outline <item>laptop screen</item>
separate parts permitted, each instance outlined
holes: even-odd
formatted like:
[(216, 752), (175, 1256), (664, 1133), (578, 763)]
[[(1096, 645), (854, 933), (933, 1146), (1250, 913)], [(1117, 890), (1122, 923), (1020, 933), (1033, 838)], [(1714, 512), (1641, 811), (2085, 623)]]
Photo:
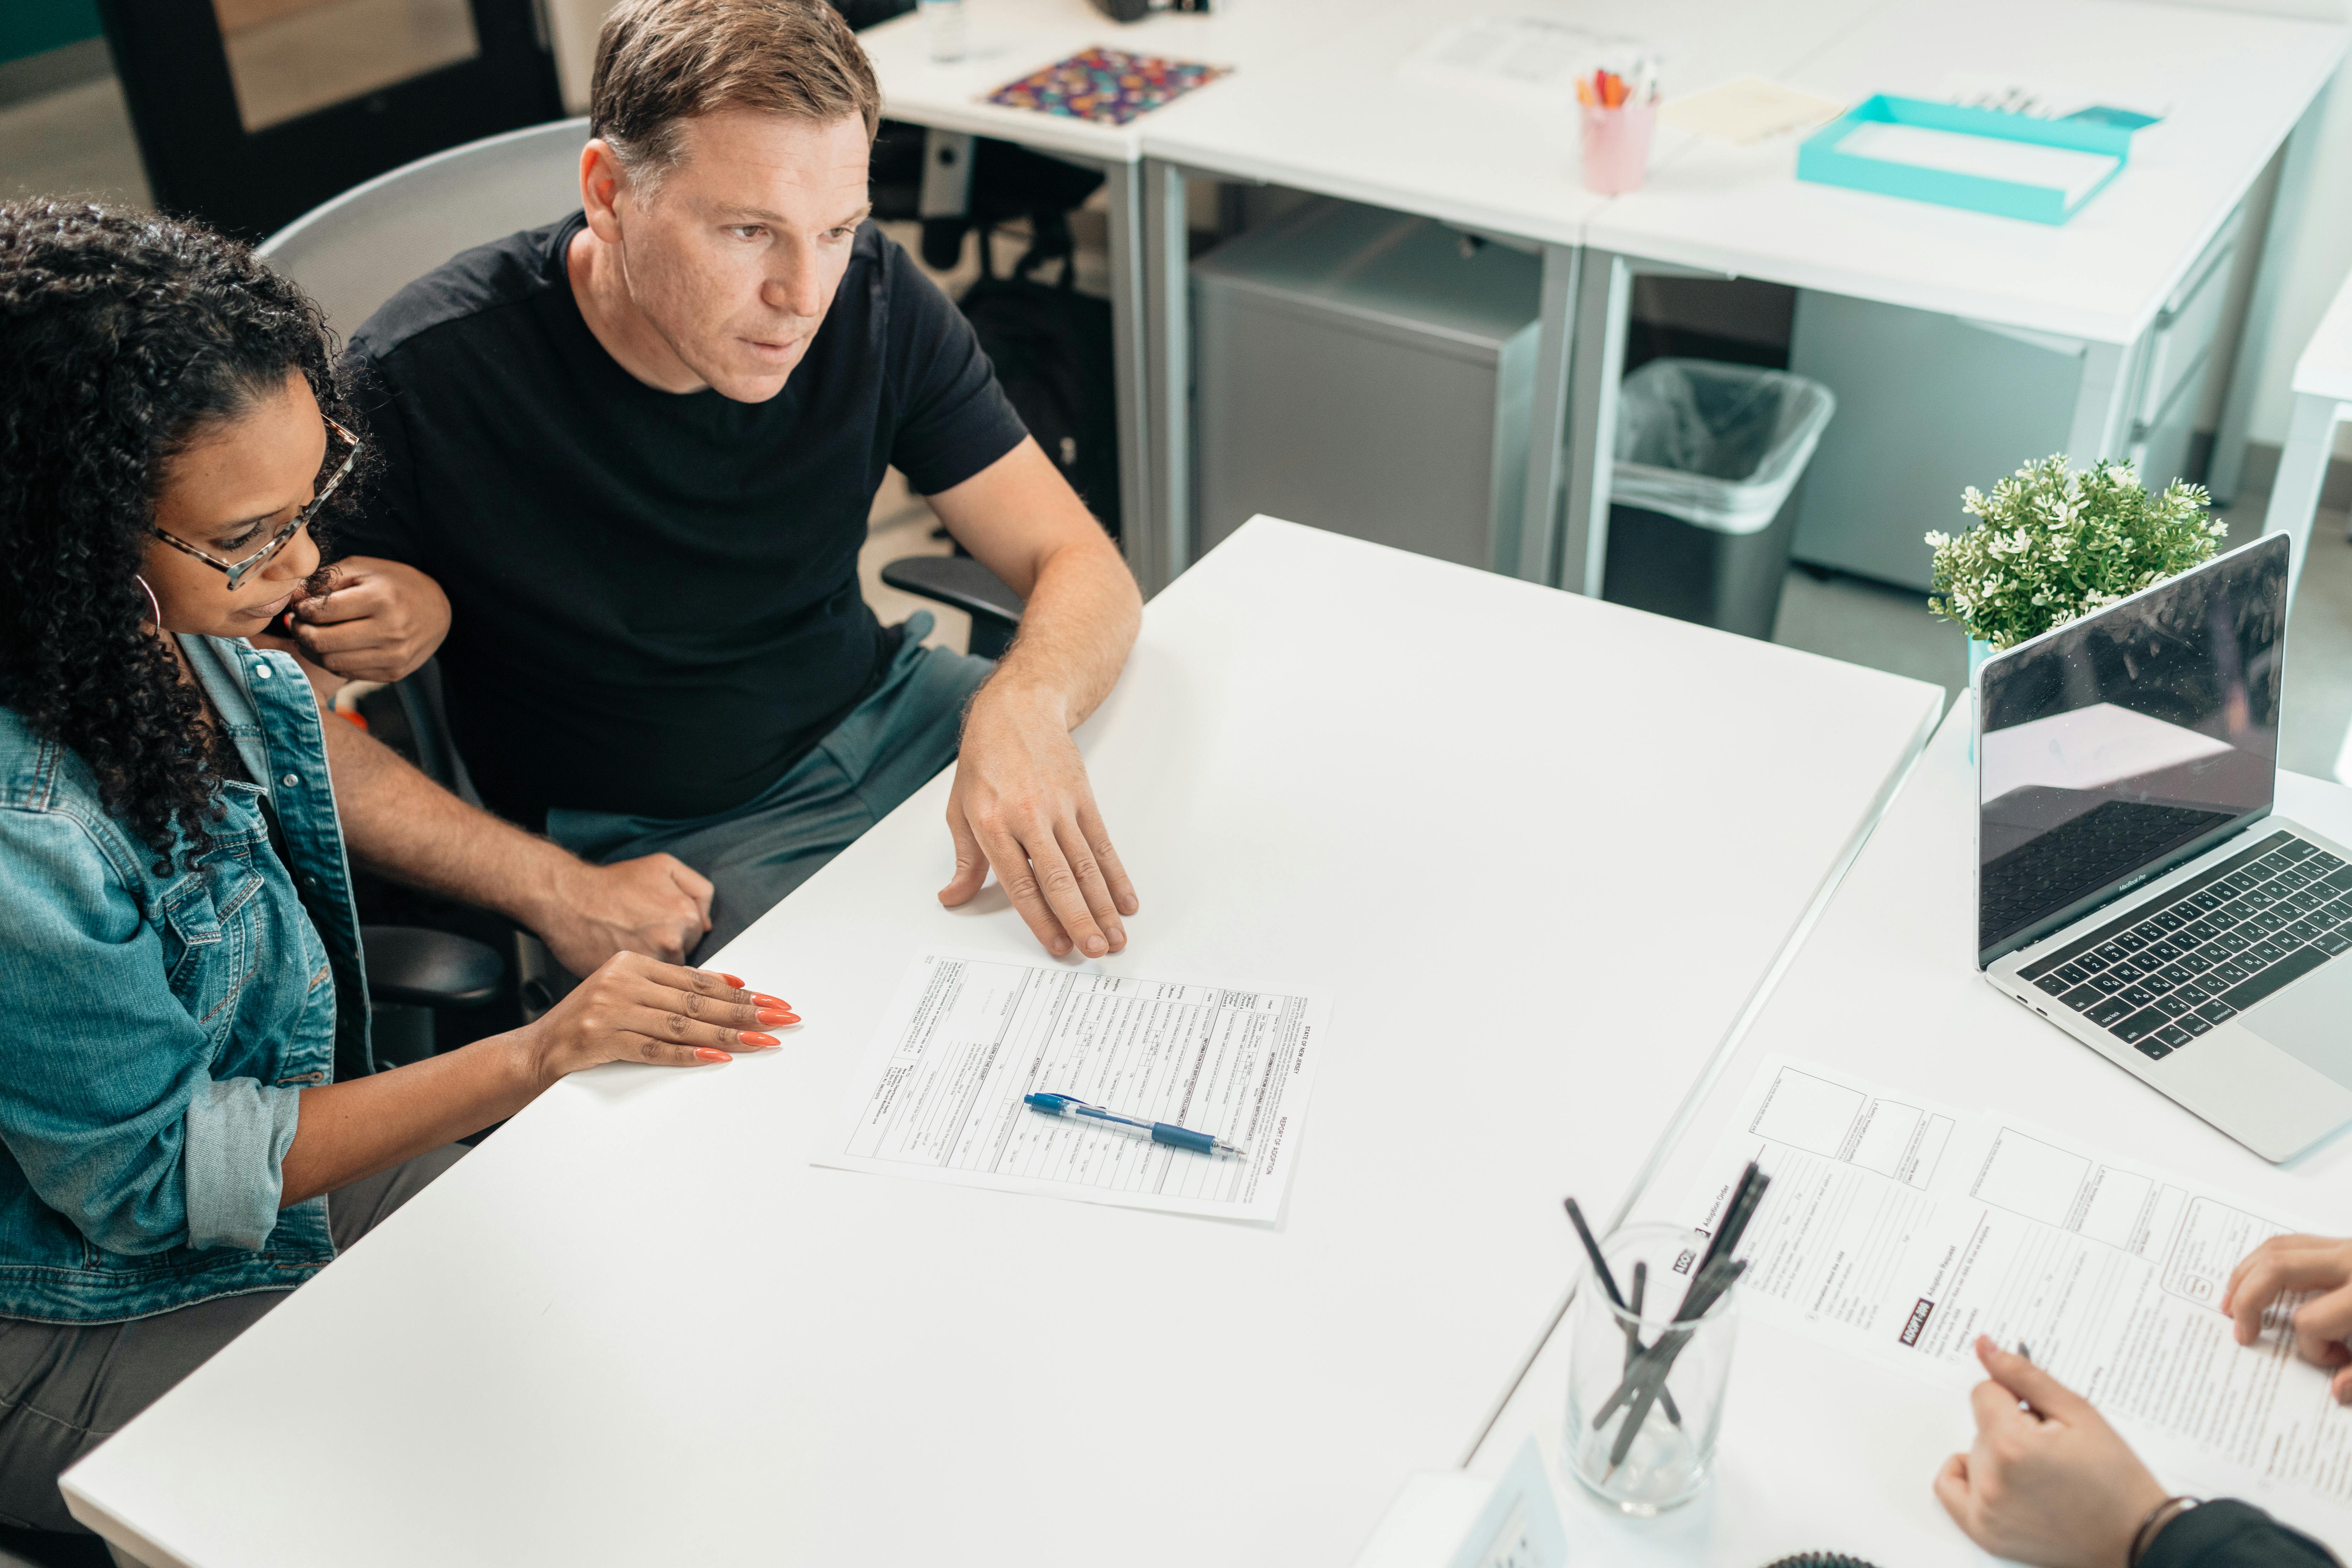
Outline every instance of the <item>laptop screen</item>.
[(2286, 538), (2273, 534), (1988, 661), (1981, 671), (1979, 729), (1979, 964), (1988, 964), (2196, 854), (2271, 809), (2274, 787), (2288, 560)]

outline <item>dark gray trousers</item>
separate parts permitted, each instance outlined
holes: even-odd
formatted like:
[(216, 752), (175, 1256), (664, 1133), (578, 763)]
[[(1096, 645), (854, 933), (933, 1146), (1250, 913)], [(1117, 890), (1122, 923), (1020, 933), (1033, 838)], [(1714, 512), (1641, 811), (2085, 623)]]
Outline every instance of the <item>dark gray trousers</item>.
[[(142, 1319), (89, 1326), (60, 1325), (0, 1318), (0, 1521), (25, 1528), (88, 1533), (71, 1518), (57, 1483), (57, 1477), (279, 1303), (289, 1291), (268, 1290), (213, 1299)], [(349, 1247), (468, 1151), (454, 1143), (329, 1194), (330, 1228), (337, 1250)]]

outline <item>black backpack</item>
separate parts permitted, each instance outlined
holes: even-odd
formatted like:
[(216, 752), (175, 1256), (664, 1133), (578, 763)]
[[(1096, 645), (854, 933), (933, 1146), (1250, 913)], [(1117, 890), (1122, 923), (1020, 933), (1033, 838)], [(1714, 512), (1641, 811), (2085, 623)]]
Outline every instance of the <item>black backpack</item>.
[[(1010, 278), (997, 278), (988, 268), (987, 231), (982, 233), (982, 276), (970, 286), (960, 303), (1006, 394), (1035, 440), (1115, 540), (1120, 532), (1120, 497), (1111, 306), (1108, 300), (1080, 293), (1073, 287), (1074, 264), (1066, 217), (1059, 214), (1032, 214), (1034, 239)], [(1060, 281), (1049, 284), (1033, 276), (1049, 258), (1061, 261)]]

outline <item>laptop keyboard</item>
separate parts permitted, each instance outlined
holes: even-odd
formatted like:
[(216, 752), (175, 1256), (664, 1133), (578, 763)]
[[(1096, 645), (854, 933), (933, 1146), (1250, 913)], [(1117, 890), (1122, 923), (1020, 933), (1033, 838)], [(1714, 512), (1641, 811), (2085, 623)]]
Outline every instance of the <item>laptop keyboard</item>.
[(2352, 948), (2352, 865), (2288, 833), (2272, 834), (2172, 892), (2172, 902), (2155, 910), (2145, 907), (2080, 939), (2021, 972), (2026, 981), (2153, 1059), (2163, 1058)]

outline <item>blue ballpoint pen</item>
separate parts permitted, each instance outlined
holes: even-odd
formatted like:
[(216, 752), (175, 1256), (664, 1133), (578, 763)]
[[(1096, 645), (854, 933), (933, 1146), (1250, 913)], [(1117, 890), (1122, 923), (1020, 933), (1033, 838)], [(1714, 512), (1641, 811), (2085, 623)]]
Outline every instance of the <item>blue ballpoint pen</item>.
[(1127, 1116), (1067, 1095), (1053, 1093), (1033, 1093), (1026, 1096), (1024, 1102), (1032, 1109), (1051, 1116), (1080, 1117), (1147, 1132), (1153, 1142), (1203, 1153), (1245, 1155), (1245, 1150), (1208, 1134), (1168, 1123), (1155, 1122)]

